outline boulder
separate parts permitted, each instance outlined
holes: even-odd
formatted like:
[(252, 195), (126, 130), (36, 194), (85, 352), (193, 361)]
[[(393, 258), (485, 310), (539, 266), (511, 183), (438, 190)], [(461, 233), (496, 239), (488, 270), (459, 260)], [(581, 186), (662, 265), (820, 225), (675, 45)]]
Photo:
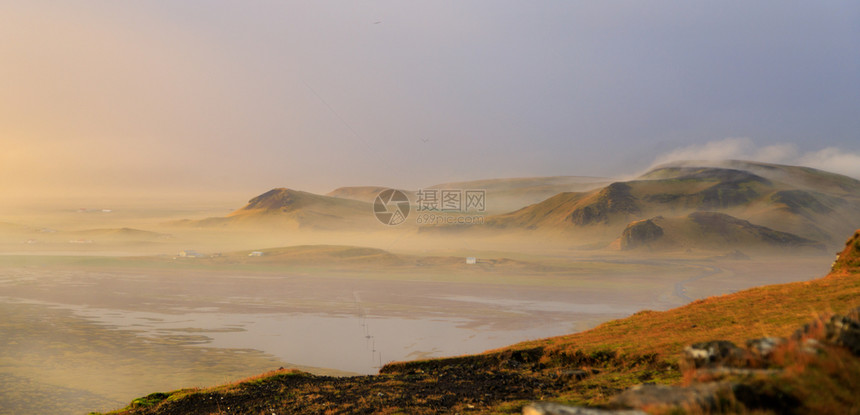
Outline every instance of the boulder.
[(731, 396), (733, 385), (727, 382), (711, 382), (682, 387), (654, 384), (643, 384), (634, 386), (626, 390), (612, 399), (611, 403), (618, 406), (635, 408), (662, 409), (679, 408), (689, 410), (703, 409), (708, 410), (718, 408), (721, 396)]
[(696, 368), (724, 366), (732, 366), (741, 365), (742, 368), (749, 360), (750, 356), (747, 351), (738, 347), (734, 343), (724, 340), (715, 340), (706, 342), (696, 343), (685, 348), (684, 350), (686, 361)]
[(540, 402), (530, 404), (523, 408), (522, 415), (647, 415), (646, 413), (638, 410), (609, 410), (592, 408), (588, 408), (576, 406), (570, 406), (549, 402)]
[(818, 321), (807, 324), (793, 334), (792, 338), (799, 340), (808, 337), (819, 337), (815, 334), (823, 332), (822, 341), (835, 345), (847, 348), (856, 356), (860, 356), (860, 308), (853, 309), (846, 315), (834, 315), (824, 322)]
[(856, 356), (860, 356), (860, 321), (857, 317), (860, 312), (860, 308), (854, 310), (847, 316), (833, 315), (825, 325), (825, 340), (830, 343), (847, 348)]
[(652, 242), (659, 240), (663, 235), (663, 229), (650, 219), (630, 223), (623, 231), (620, 240), (620, 247), (623, 251), (637, 248), (641, 246), (646, 246)]
[(764, 337), (766, 338), (752, 339), (747, 341), (746, 344), (747, 348), (755, 355), (763, 359), (769, 358), (772, 354), (775, 348), (786, 343), (786, 339), (777, 337)]

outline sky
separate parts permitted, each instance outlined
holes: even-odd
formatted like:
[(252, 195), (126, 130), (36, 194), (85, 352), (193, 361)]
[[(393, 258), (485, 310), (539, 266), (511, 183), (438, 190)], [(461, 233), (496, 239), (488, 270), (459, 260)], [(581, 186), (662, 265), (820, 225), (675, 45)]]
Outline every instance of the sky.
[(322, 193), (344, 185), (374, 185), (414, 188), (458, 180), (558, 175), (621, 176), (643, 171), (653, 164), (679, 158), (736, 158), (806, 165), (860, 177), (860, 1), (647, 1), (318, 1), (224, 1), (220, 0), (80, 1), (0, 1), (0, 195), (135, 193), (226, 191), (254, 195), (277, 186)]

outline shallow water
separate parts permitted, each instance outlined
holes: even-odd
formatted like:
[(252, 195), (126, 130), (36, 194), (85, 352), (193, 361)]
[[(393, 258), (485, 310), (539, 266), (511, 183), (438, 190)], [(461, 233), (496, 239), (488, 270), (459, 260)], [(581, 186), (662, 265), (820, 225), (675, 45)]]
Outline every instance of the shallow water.
[[(699, 274), (699, 269), (668, 266), (659, 273), (638, 276), (618, 273), (552, 275), (524, 285), (532, 276), (522, 275), (505, 282), (504, 275), (467, 275), (435, 281), (432, 274), (405, 279), (390, 275), (310, 274), (180, 269), (89, 267), (37, 263), (30, 265), (0, 267), (0, 385), (0, 413), (76, 413), (114, 409), (151, 392), (224, 383), (283, 366), (295, 367), (321, 374), (374, 373), (387, 362), (475, 353), (527, 340), (571, 333), (643, 309), (664, 309), (682, 303), (674, 293), (675, 285)], [(799, 266), (794, 274), (778, 273), (768, 264), (744, 263), (743, 267), (691, 282), (689, 288), (701, 295), (712, 295), (747, 286), (815, 276)]]
[(123, 311), (82, 307), (75, 307), (75, 314), (92, 321), (118, 329), (135, 330), (140, 336), (158, 338), (187, 336), (189, 344), (209, 347), (260, 350), (286, 362), (363, 374), (376, 373), (381, 365), (393, 361), (456, 355), (479, 352), (524, 340), (563, 334), (570, 331), (571, 325), (562, 321), (548, 324), (535, 324), (533, 328), (511, 330), (495, 329), (485, 325), (475, 325), (476, 321), (468, 318), (442, 317), (411, 318), (368, 316), (361, 313), (340, 316), (304, 313), (277, 313), (252, 314), (208, 312), (192, 312), (181, 314)]

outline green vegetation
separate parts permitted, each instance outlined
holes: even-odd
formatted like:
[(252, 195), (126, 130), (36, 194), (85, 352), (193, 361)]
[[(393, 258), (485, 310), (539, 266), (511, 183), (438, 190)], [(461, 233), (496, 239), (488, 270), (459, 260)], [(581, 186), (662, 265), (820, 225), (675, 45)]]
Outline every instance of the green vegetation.
[(130, 405), (132, 408), (147, 407), (155, 405), (165, 400), (171, 396), (170, 394), (157, 392), (158, 393), (153, 393), (144, 397), (133, 400)]

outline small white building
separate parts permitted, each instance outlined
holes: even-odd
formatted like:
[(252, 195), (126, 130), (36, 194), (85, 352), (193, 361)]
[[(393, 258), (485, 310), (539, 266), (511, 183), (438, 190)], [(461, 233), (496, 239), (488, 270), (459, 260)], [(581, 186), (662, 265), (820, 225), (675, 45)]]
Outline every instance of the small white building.
[(263, 256), (263, 252), (259, 251), (254, 251), (250, 253), (247, 255), (250, 257), (259, 257)]
[(473, 265), (477, 263), (477, 261), (476, 257), (466, 257), (466, 264), (471, 265)]
[(194, 258), (204, 257), (205, 255), (199, 253), (194, 250), (184, 250), (179, 253), (180, 258), (181, 257)]

